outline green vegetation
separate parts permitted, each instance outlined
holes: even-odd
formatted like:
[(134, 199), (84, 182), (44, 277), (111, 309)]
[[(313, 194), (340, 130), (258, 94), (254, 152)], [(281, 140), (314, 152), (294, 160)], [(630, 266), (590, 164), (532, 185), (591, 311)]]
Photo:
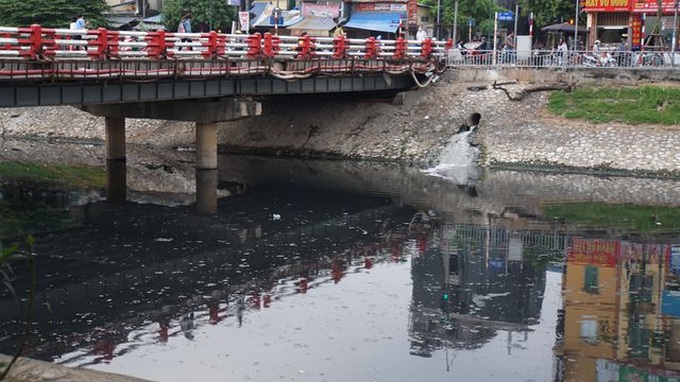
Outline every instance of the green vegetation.
[(90, 22), (88, 28), (106, 27), (107, 23), (105, 18), (102, 14), (110, 9), (103, 0), (25, 0), (21, 1), (15, 0), (0, 0), (0, 25), (5, 26), (29, 26), (33, 24), (40, 24), (41, 26), (48, 27), (68, 28), (72, 19), (80, 13), (84, 14), (85, 20)]
[(647, 123), (651, 124), (670, 125), (680, 124), (680, 88), (674, 87), (643, 86), (643, 87), (601, 88), (581, 88), (569, 93), (561, 91), (552, 93), (548, 106), (549, 110), (555, 114), (574, 119), (583, 119), (595, 123), (620, 122), (633, 125)]
[(680, 229), (680, 208), (652, 207), (623, 204), (578, 203), (567, 203), (543, 206), (544, 216), (564, 219), (570, 223), (592, 227), (609, 227), (628, 228), (635, 232), (648, 233), (661, 232)]
[(205, 23), (210, 30), (215, 30), (220, 29), (224, 32), (230, 31), (231, 25), (231, 21), (235, 19), (235, 7), (229, 6), (225, 6), (225, 2), (221, 0), (166, 0), (163, 4), (164, 23), (168, 31), (176, 31), (180, 20), (186, 13), (192, 13), (192, 31), (197, 33), (199, 23)]
[(42, 183), (53, 184), (62, 187), (93, 188), (101, 188), (105, 186), (106, 173), (103, 168), (86, 167), (82, 166), (47, 165), (13, 162), (0, 162), (0, 179), (19, 182)]

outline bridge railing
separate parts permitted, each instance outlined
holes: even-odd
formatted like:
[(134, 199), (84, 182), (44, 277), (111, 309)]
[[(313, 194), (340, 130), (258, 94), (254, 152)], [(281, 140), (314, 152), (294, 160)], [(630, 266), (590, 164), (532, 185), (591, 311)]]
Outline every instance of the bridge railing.
[(593, 68), (610, 68), (647, 69), (652, 70), (680, 68), (680, 53), (665, 51), (613, 51), (603, 52), (598, 55), (594, 54), (590, 51), (574, 51), (560, 52), (553, 50), (534, 50), (529, 52), (503, 51), (472, 51), (462, 52), (457, 49), (452, 49), (447, 52), (446, 62), (448, 67), (515, 67), (538, 68), (566, 69)]
[(428, 40), (421, 42), (399, 38), (395, 40), (382, 40), (371, 37), (364, 39), (349, 39), (344, 37), (276, 36), (268, 33), (248, 35), (211, 32), (205, 33), (168, 33), (164, 31), (147, 32), (127, 31), (113, 31), (100, 28), (96, 30), (78, 30), (43, 28), (37, 25), (29, 27), (0, 27), (0, 59), (43, 60), (77, 59), (102, 60), (120, 58), (147, 58), (151, 59), (172, 58), (208, 59), (217, 57), (244, 58), (310, 58), (314, 57), (339, 59), (351, 57), (368, 59), (383, 58), (425, 60), (431, 57), (443, 57), (451, 42)]
[(0, 79), (18, 79), (23, 80), (71, 78), (112, 78), (116, 77), (151, 78), (170, 76), (193, 77), (236, 75), (267, 73), (286, 78), (292, 78), (319, 73), (332, 74), (362, 71), (400, 73), (408, 71), (423, 73), (443, 68), (440, 64), (445, 60), (452, 41), (437, 41), (429, 39), (422, 42), (400, 38), (396, 40), (383, 40), (374, 38), (350, 39), (344, 37), (276, 36), (269, 33), (248, 35), (211, 32), (205, 33), (168, 33), (164, 31), (146, 32), (130, 31), (54, 29), (33, 25), (29, 27), (0, 27)]

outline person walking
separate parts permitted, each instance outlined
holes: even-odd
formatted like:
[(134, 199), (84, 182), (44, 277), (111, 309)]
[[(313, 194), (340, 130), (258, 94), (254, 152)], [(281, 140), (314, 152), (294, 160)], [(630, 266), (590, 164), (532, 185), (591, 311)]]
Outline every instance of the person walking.
[[(178, 25), (177, 33), (192, 33), (192, 28), (191, 24), (192, 20), (192, 16), (189, 12), (187, 14), (183, 16)], [(189, 42), (193, 41), (190, 38), (186, 37), (181, 37), (181, 42)], [(192, 50), (191, 46), (187, 47), (188, 50)], [(183, 50), (181, 46), (179, 50)]]
[[(72, 26), (74, 31), (78, 32), (85, 31), (90, 22), (85, 20), (83, 14), (78, 14), (75, 21)], [(84, 34), (78, 33), (73, 35), (73, 40), (82, 40)], [(75, 49), (78, 50), (87, 50), (87, 46), (76, 46)]]
[(423, 29), (422, 25), (418, 27), (418, 30), (416, 34), (416, 39), (420, 44), (428, 38), (427, 32)]

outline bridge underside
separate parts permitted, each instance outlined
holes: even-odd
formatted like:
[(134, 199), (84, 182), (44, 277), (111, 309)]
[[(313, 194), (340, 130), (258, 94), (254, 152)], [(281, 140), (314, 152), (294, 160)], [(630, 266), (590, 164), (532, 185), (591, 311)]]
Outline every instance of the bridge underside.
[(0, 83), (0, 107), (17, 107), (119, 103), (149, 102), (174, 100), (242, 96), (255, 96), (353, 92), (376, 91), (398, 91), (408, 89), (415, 85), (411, 74), (396, 75), (380, 74), (364, 74), (351, 77), (314, 77), (289, 81), (271, 77), (262, 77), (210, 79), (173, 79), (148, 82), (126, 82), (102, 81), (95, 83), (82, 82), (66, 83), (46, 83), (24, 82)]

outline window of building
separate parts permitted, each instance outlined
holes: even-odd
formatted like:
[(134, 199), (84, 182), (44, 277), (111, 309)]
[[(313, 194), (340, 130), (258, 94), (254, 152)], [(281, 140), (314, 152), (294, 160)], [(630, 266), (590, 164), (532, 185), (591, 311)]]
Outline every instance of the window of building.
[(584, 341), (591, 343), (597, 343), (597, 320), (593, 318), (586, 318), (584, 317), (581, 322), (580, 338)]
[(429, 21), (429, 16), (423, 16), (420, 21), (422, 22), (420, 23), (428, 23)]
[(586, 266), (584, 273), (584, 285), (583, 289), (588, 293), (598, 293), (598, 277), (599, 269), (596, 267), (588, 265), (590, 266)]

